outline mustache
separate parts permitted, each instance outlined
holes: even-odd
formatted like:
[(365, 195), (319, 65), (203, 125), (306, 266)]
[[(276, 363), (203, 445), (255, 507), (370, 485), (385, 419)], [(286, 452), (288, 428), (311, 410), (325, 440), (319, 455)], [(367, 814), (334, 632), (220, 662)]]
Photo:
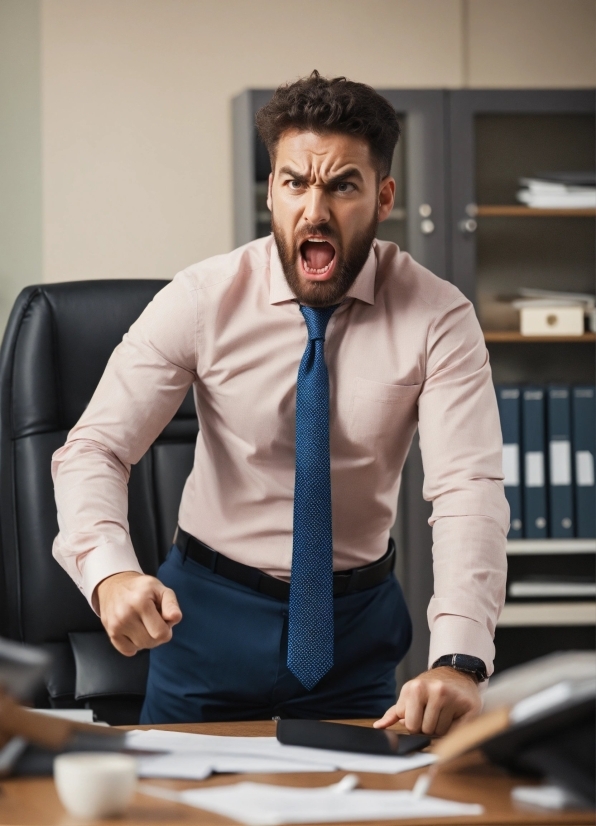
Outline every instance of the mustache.
[(298, 249), (304, 241), (308, 240), (309, 237), (318, 237), (331, 239), (337, 242), (340, 241), (333, 229), (327, 224), (321, 225), (308, 225), (302, 228), (294, 237), (294, 241)]

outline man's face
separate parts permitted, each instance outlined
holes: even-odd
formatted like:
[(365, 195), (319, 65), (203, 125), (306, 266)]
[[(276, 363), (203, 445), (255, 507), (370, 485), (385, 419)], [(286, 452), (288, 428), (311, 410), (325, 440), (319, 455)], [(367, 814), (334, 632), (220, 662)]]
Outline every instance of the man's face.
[(292, 290), (301, 303), (315, 307), (329, 306), (340, 301), (352, 285), (366, 260), (379, 222), (387, 217), (393, 206), (395, 183), (390, 176), (380, 181), (366, 140), (338, 133), (318, 134), (305, 131), (291, 130), (282, 134), (277, 147), (274, 170), (269, 180), (268, 205), (272, 213), (272, 227), (285, 275)]

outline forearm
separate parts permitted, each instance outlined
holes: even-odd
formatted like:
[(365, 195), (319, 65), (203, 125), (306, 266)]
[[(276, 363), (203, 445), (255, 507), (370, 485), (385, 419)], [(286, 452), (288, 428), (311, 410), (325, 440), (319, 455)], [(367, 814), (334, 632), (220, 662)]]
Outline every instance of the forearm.
[(481, 331), (470, 304), (455, 304), (440, 317), (429, 335), (427, 378), (419, 403), (419, 429), (425, 475), (423, 495), (432, 505), (434, 593), (428, 615), (431, 632), (430, 665), (441, 655), (455, 653), (467, 654), (481, 658), (491, 674), (494, 655), (493, 639), (496, 623), (504, 601), (506, 570), (506, 538), (509, 520), (509, 510), (503, 488), (501, 431), (489, 360)]
[(454, 653), (468, 654), (484, 660), (489, 674), (493, 671), (494, 647), (493, 640), (496, 624), (504, 603), (507, 565), (506, 556), (506, 541), (507, 521), (504, 513), (499, 521), (481, 515), (456, 516), (438, 519), (433, 526), (434, 545), (433, 549), (434, 593), (428, 609), (428, 618), (431, 635), (429, 666), (442, 655)]
[(131, 466), (140, 460), (175, 413), (196, 376), (196, 305), (185, 274), (181, 274), (155, 297), (129, 331), (112, 355), (93, 397), (79, 421), (69, 434), (66, 445), (54, 454), (52, 468), (58, 514), (59, 533), (52, 548), (54, 556), (90, 601), (98, 583), (115, 573), (141, 570), (130, 539), (128, 521), (128, 483)]
[(53, 456), (52, 467), (58, 515), (59, 532), (53, 544), (53, 555), (90, 602), (96, 585), (107, 577), (123, 571), (141, 571), (129, 534), (127, 517), (129, 465), (124, 464), (109, 449), (95, 441), (84, 439), (71, 440)]

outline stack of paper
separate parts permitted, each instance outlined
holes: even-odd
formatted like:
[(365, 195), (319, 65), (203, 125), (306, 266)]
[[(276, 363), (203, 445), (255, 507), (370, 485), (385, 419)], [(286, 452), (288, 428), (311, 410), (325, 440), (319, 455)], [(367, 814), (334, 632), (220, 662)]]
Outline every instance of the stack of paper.
[[(519, 288), (518, 292), (520, 296), (511, 302), (511, 306), (522, 313), (521, 324), (523, 333), (524, 325), (524, 312), (537, 313), (542, 319), (550, 313), (567, 314), (566, 323), (573, 323), (574, 334), (582, 334), (584, 330), (584, 317), (588, 318), (588, 326), (592, 332), (596, 332), (596, 313), (595, 309), (596, 297), (592, 294), (529, 288)], [(569, 314), (573, 314), (573, 322), (569, 318)], [(567, 331), (571, 333), (571, 328)]]
[(596, 298), (593, 294), (529, 288), (522, 288), (517, 289), (520, 297), (515, 299), (512, 303), (516, 309), (520, 309), (531, 306), (536, 307), (558, 307), (581, 306), (584, 312), (588, 313), (593, 310), (596, 303)]
[(531, 207), (536, 208), (591, 208), (596, 207), (596, 181), (594, 173), (553, 173), (530, 178), (521, 178), (519, 182), (522, 187), (517, 194), (517, 199)]
[(429, 765), (436, 760), (432, 754), (418, 753), (402, 757), (370, 755), (282, 745), (273, 737), (231, 737), (152, 730), (146, 731), (135, 730), (126, 734), (126, 749), (133, 751), (154, 753), (138, 755), (138, 771), (140, 777), (194, 779), (203, 779), (214, 772), (227, 773), (268, 773), (348, 771), (396, 774)]

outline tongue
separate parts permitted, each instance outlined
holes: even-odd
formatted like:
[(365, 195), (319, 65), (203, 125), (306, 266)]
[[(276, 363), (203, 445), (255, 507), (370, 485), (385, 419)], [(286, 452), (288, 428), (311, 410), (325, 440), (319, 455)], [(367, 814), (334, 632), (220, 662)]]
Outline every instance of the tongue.
[(302, 254), (309, 268), (314, 269), (322, 269), (328, 266), (334, 256), (335, 251), (332, 245), (327, 242), (316, 242), (306, 241), (302, 246)]

